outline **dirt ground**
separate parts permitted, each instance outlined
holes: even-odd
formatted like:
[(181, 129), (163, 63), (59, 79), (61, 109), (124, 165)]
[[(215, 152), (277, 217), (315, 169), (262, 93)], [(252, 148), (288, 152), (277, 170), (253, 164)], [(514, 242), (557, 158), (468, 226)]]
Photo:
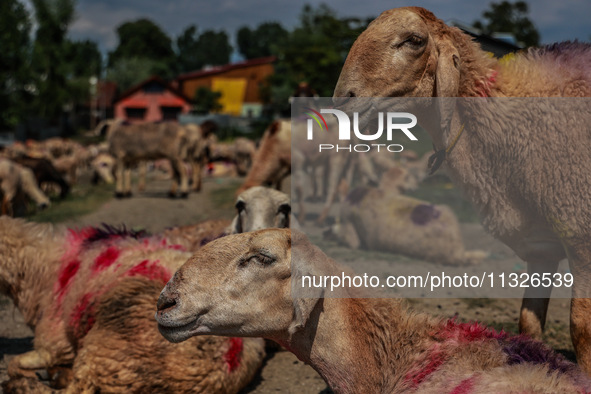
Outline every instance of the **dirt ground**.
[[(129, 199), (110, 200), (96, 211), (65, 223), (69, 226), (97, 225), (101, 223), (118, 224), (123, 223), (129, 228), (143, 228), (151, 232), (157, 232), (171, 226), (190, 224), (206, 219), (221, 218), (231, 218), (234, 214), (234, 192), (242, 180), (235, 178), (206, 179), (203, 192), (191, 194), (188, 199), (166, 199), (168, 181), (153, 180), (147, 184), (147, 190)], [(468, 299), (447, 298), (443, 299), (410, 299), (410, 304), (416, 309), (446, 317), (456, 316), (463, 321), (478, 320), (507, 331), (516, 332), (520, 299)], [(286, 351), (269, 352), (260, 374), (244, 393), (329, 393), (326, 385), (314, 370)], [(8, 298), (0, 297), (0, 381), (6, 380), (6, 365), (11, 358), (32, 348), (32, 332), (24, 323), (21, 315)], [(574, 358), (568, 330), (569, 308), (569, 299), (556, 299), (551, 301), (546, 328), (546, 341), (569, 358)], [(461, 225), (467, 249), (479, 248), (494, 251), (483, 264), (501, 262), (514, 265), (516, 271), (524, 268), (509, 249), (484, 233), (480, 225), (468, 222)], [(337, 245), (328, 243), (320, 246), (330, 249), (330, 255), (350, 260), (365, 258), (360, 255), (351, 254), (348, 250)], [(382, 260), (397, 259), (396, 255), (381, 255)]]

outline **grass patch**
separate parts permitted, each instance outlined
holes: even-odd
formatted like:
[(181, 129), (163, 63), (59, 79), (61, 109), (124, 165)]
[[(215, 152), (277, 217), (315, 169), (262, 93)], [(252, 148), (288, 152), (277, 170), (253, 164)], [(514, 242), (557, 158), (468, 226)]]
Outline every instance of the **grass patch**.
[(105, 184), (95, 185), (84, 183), (73, 185), (66, 199), (60, 200), (52, 200), (52, 205), (47, 209), (36, 213), (27, 217), (28, 220), (38, 222), (60, 223), (72, 219), (88, 214), (96, 210), (105, 203), (113, 198), (114, 190), (114, 185), (107, 185)]
[(228, 178), (213, 178), (212, 181), (219, 183), (223, 183), (223, 186), (210, 191), (209, 194), (209, 200), (212, 202), (216, 209), (219, 209), (233, 211), (235, 203), (236, 196), (235, 194), (238, 188), (242, 183), (242, 179)]

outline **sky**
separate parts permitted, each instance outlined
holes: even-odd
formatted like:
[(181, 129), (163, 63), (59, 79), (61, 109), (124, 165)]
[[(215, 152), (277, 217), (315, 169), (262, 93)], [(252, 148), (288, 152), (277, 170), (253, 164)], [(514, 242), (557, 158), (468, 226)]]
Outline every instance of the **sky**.
[[(324, 3), (337, 12), (338, 17), (364, 17), (377, 16), (381, 12), (391, 8), (413, 5), (427, 8), (444, 21), (449, 22), (453, 20), (470, 24), (476, 19), (480, 18), (483, 11), (488, 8), (490, 0), (425, 0), (421, 1), (401, 0), (212, 0), (77, 0), (76, 21), (70, 26), (69, 37), (75, 40), (90, 39), (97, 42), (104, 53), (113, 50), (117, 45), (116, 27), (124, 22), (141, 18), (148, 18), (157, 24), (173, 39), (191, 24), (195, 24), (201, 31), (209, 29), (226, 30), (233, 42), (237, 28), (245, 25), (253, 27), (265, 21), (278, 21), (288, 29), (297, 24), (298, 18), (304, 4), (318, 5)], [(541, 40), (544, 44), (571, 39), (591, 41), (591, 0), (529, 0), (529, 15), (541, 34)]]

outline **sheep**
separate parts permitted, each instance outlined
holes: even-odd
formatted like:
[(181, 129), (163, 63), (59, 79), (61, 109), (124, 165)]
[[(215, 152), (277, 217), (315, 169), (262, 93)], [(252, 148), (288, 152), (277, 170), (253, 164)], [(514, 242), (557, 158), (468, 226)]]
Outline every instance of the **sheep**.
[(239, 137), (234, 140), (233, 145), (234, 157), (234, 161), (236, 165), (237, 172), (239, 176), (245, 176), (248, 172), (252, 165), (252, 162), (256, 152), (256, 146), (255, 142), (247, 138)]
[[(591, 308), (590, 288), (586, 268), (591, 259), (589, 216), (591, 204), (591, 162), (588, 158), (591, 139), (584, 111), (579, 112), (582, 116), (565, 117), (563, 113), (551, 107), (534, 115), (532, 105), (513, 105), (511, 115), (496, 110), (512, 97), (554, 97), (589, 97), (591, 93), (591, 76), (588, 65), (591, 61), (591, 44), (567, 42), (529, 50), (500, 61), (489, 56), (458, 29), (449, 27), (424, 8), (409, 7), (385, 11), (361, 34), (352, 47), (335, 88), (334, 99), (337, 105), (346, 105), (347, 97), (488, 97), (497, 99), (472, 100), (459, 111), (440, 99), (440, 119), (425, 126), (439, 152), (450, 147), (453, 140), (457, 140), (453, 152), (442, 156), (452, 181), (463, 189), (480, 212), (487, 230), (514, 250), (527, 264), (529, 273), (555, 273), (560, 260), (567, 256), (575, 277), (571, 305), (571, 335), (579, 363), (591, 374), (591, 321), (588, 312)], [(528, 287), (525, 291), (519, 319), (520, 331), (540, 339), (543, 331), (551, 288)], [(533, 119), (527, 127), (508, 127), (516, 119)], [(474, 112), (476, 107), (486, 102), (492, 116)], [(546, 130), (556, 128), (557, 119), (566, 120), (555, 134)], [(589, 104), (571, 100), (568, 105), (581, 105), (586, 109)]]
[(109, 146), (109, 152), (116, 160), (115, 176), (116, 180), (116, 197), (131, 196), (131, 174), (129, 168), (132, 164), (147, 160), (166, 158), (170, 160), (173, 168), (174, 178), (169, 194), (173, 198), (177, 192), (177, 182), (180, 181), (180, 189), (181, 197), (186, 197), (188, 193), (188, 181), (187, 174), (182, 161), (188, 158), (188, 152), (190, 136), (185, 128), (176, 123), (170, 122), (135, 124), (126, 125), (121, 122), (113, 122), (107, 132), (107, 139)]
[(172, 272), (192, 255), (180, 245), (172, 244), (161, 236), (147, 236), (142, 233), (118, 230), (107, 226), (103, 228), (57, 229), (48, 224), (35, 224), (2, 216), (0, 220), (0, 291), (10, 296), (34, 331), (34, 350), (17, 356), (9, 363), (7, 372), (12, 380), (4, 387), (15, 391), (34, 386), (29, 392), (43, 392), (50, 389), (34, 380), (36, 369), (47, 369), (61, 365), (73, 365), (66, 389), (69, 393), (92, 392), (209, 392), (224, 393), (237, 392), (250, 381), (260, 366), (264, 356), (264, 342), (259, 339), (205, 337), (181, 347), (171, 346), (159, 334), (152, 316), (159, 289), (169, 280)]
[(524, 336), (512, 336), (502, 331), (498, 332), (477, 323), (460, 323), (453, 319), (441, 319), (410, 311), (400, 299), (360, 298), (359, 288), (342, 288), (330, 298), (328, 288), (302, 288), (306, 276), (342, 275), (343, 270), (319, 249), (311, 244), (302, 233), (283, 229), (269, 229), (229, 236), (211, 242), (191, 257), (174, 275), (164, 288), (158, 300), (156, 318), (160, 332), (171, 342), (181, 342), (193, 336), (206, 335), (224, 335), (261, 336), (278, 342), (316, 370), (336, 393), (391, 393), (414, 392), (435, 393), (442, 392), (465, 393), (513, 392), (580, 393), (591, 389), (591, 379), (575, 365), (540, 342)]
[(28, 168), (19, 165), (7, 159), (0, 159), (0, 190), (2, 193), (2, 215), (7, 214), (11, 215), (14, 213), (12, 207), (15, 199), (21, 192), (32, 199), (37, 203), (38, 208), (43, 209), (50, 205), (50, 200), (39, 188), (33, 172)]
[(188, 250), (194, 252), (210, 241), (231, 234), (253, 231), (266, 228), (288, 228), (296, 222), (291, 219), (291, 210), (290, 199), (287, 194), (273, 189), (257, 186), (242, 192), (236, 199), (236, 205), (237, 214), (232, 221), (223, 219), (209, 220), (196, 224), (171, 228), (164, 231), (163, 236), (170, 242), (183, 245)]
[(481, 262), (487, 255), (482, 250), (466, 251), (463, 244), (459, 223), (454, 213), (446, 205), (437, 205), (400, 194), (401, 189), (406, 187), (406, 171), (398, 168), (394, 168), (384, 174), (380, 188), (360, 187), (353, 189), (348, 195), (345, 203), (341, 206), (339, 220), (325, 235), (338, 241), (353, 249), (364, 248), (369, 250), (390, 252), (410, 256), (445, 265), (472, 265)]
[(260, 145), (254, 156), (252, 165), (243, 183), (237, 192), (237, 195), (251, 187), (256, 186), (273, 185), (280, 190), (282, 180), (291, 173), (291, 125), (289, 120), (278, 120), (273, 122), (265, 132), (260, 143)]
[(38, 158), (25, 155), (19, 155), (15, 157), (12, 157), (11, 160), (20, 165), (30, 168), (33, 172), (37, 181), (38, 185), (44, 188), (49, 184), (53, 184), (58, 186), (60, 190), (60, 195), (58, 196), (62, 199), (66, 197), (70, 190), (70, 186), (51, 162), (51, 161), (45, 158)]

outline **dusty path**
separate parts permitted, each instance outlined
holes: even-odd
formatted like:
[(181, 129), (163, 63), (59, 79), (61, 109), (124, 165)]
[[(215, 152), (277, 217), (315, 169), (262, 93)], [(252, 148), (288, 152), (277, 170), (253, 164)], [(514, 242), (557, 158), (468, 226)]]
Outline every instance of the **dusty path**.
[[(206, 179), (203, 193), (193, 193), (186, 199), (166, 199), (168, 181), (154, 180), (148, 183), (146, 192), (136, 194), (133, 198), (121, 200), (111, 200), (93, 213), (65, 223), (69, 226), (97, 225), (101, 223), (118, 224), (123, 223), (129, 228), (143, 228), (151, 232), (157, 232), (171, 226), (189, 224), (208, 219), (234, 217), (234, 192), (240, 183), (239, 179), (226, 178), (222, 179)], [(270, 352), (260, 375), (244, 392), (251, 393), (300, 393), (305, 394), (328, 393), (326, 385), (316, 372), (287, 351)], [(498, 328), (502, 327), (511, 331), (516, 331), (520, 299), (422, 299), (409, 301), (417, 309), (447, 317), (458, 315), (461, 320), (481, 320)], [(32, 332), (23, 322), (22, 317), (7, 298), (0, 296), (0, 382), (6, 379), (6, 362), (15, 355), (32, 349)], [(551, 302), (548, 317), (546, 340), (553, 346), (573, 358), (568, 331), (569, 300), (558, 299)], [(511, 251), (493, 239), (484, 235), (481, 227), (476, 224), (462, 225), (467, 248), (490, 248), (502, 259), (516, 259)], [(330, 249), (338, 254), (347, 255), (348, 251), (333, 245)]]

